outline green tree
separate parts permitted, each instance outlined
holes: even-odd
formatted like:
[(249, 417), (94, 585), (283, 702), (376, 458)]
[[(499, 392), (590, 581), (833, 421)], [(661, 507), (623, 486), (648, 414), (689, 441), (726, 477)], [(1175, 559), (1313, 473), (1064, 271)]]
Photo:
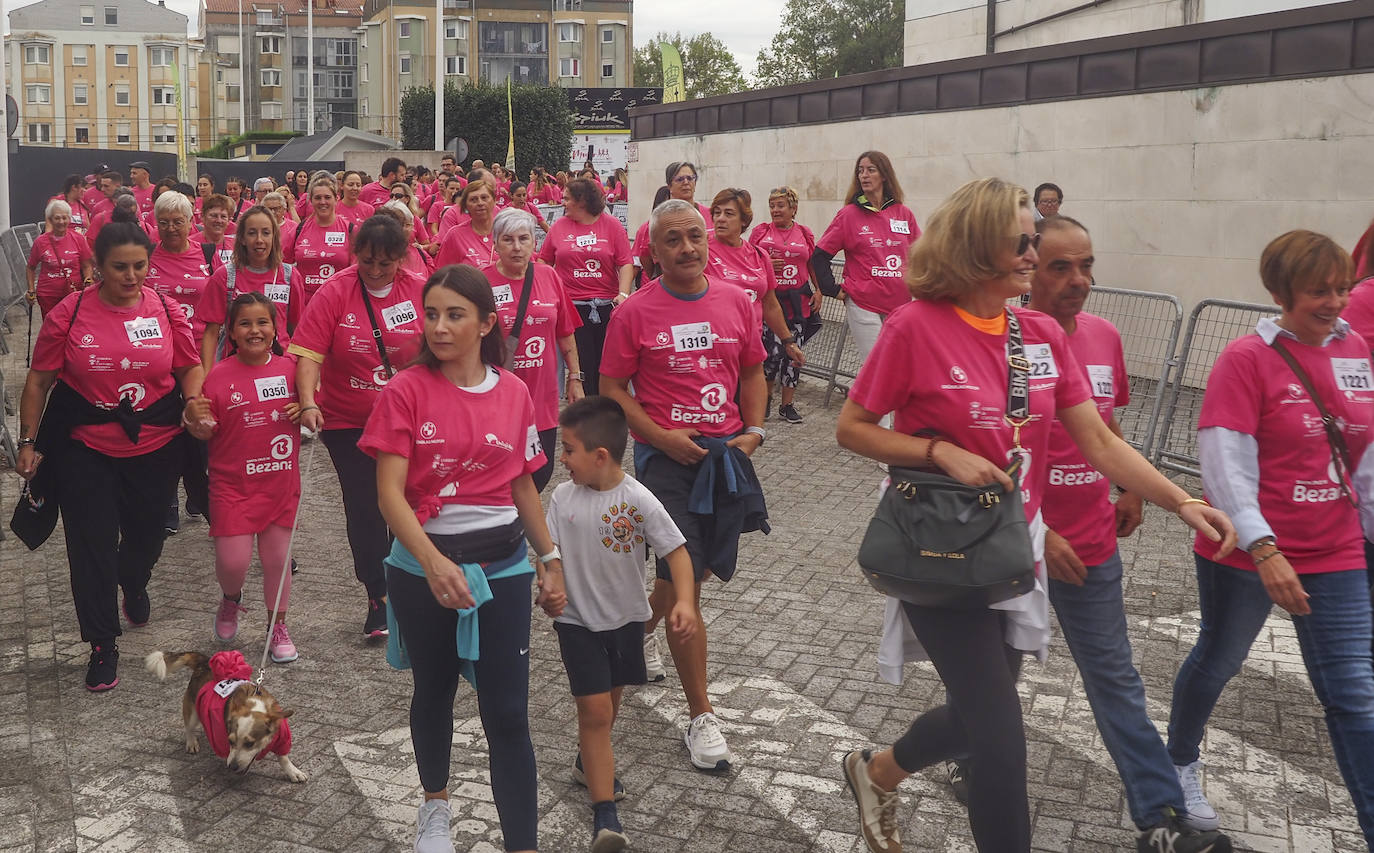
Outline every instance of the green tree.
[(789, 0), (769, 49), (760, 50), (757, 59), (756, 79), (760, 86), (779, 86), (900, 66), (903, 61), (904, 10), (902, 0)]
[[(523, 175), (533, 166), (544, 166), (552, 170), (568, 168), (573, 132), (573, 119), (568, 107), (566, 90), (558, 86), (516, 85), (511, 90), (517, 167)], [(506, 87), (477, 82), (460, 88), (449, 82), (445, 88), (445, 138), (462, 137), (469, 142), (469, 160), (479, 158), (489, 162), (505, 162), (508, 146)], [(404, 92), (401, 104), (402, 146), (409, 149), (426, 149), (433, 145), (434, 93), (433, 87), (415, 87)]]
[(666, 42), (673, 44), (678, 50), (682, 58), (687, 99), (729, 94), (750, 88), (737, 61), (725, 45), (711, 33), (703, 33), (684, 39), (680, 32), (671, 35), (661, 32), (634, 52), (634, 81), (637, 86), (660, 87), (664, 84), (659, 43)]

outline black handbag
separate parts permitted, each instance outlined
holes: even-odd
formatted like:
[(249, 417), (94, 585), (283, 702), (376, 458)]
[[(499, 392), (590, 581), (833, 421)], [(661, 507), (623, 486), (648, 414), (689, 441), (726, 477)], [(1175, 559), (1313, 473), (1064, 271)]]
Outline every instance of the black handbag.
[[(978, 609), (1031, 592), (1035, 584), (1035, 563), (1020, 486), (1007, 491), (999, 484), (971, 487), (943, 474), (898, 467), (890, 468), (891, 484), (881, 499), (860, 546), (858, 563), (868, 583), (880, 592), (917, 605), (958, 609)], [(1019, 429), (1029, 422), (1029, 363), (1026, 358), (1018, 319), (1008, 310), (1008, 352), (1009, 378), (1006, 420), (1014, 427), (1013, 444), (1020, 449)], [(1016, 453), (1007, 473), (1019, 485), (1023, 456)]]

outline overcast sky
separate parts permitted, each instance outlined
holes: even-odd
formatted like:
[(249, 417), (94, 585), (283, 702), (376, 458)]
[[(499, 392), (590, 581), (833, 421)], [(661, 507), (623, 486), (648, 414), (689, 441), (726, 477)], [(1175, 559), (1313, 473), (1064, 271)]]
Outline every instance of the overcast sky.
[[(731, 49), (745, 74), (752, 74), (758, 51), (770, 43), (787, 0), (695, 0), (691, 3), (681, 3), (674, 0), (636, 0), (634, 12), (634, 26), (637, 45), (641, 45), (661, 31), (672, 32), (681, 31), (685, 37), (709, 30)], [(193, 35), (197, 29), (198, 0), (166, 0), (166, 6), (188, 16), (188, 29)], [(36, 0), (21, 0), (4, 4), (6, 11), (28, 5)], [(3, 28), (9, 32), (9, 24), (7, 16)], [(245, 7), (251, 6), (251, 0), (245, 0)]]

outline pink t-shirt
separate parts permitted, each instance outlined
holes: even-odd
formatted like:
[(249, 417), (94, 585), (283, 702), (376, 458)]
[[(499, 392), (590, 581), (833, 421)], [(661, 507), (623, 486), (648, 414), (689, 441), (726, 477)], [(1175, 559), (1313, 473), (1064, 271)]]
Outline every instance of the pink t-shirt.
[(285, 247), (294, 242), (294, 238), (300, 224), (289, 217), (278, 223), (279, 230), (280, 242), (284, 252)]
[(1374, 340), (1374, 276), (1358, 282), (1351, 292), (1348, 306), (1341, 315), (1366, 342)]
[(401, 265), (403, 269), (424, 280), (434, 272), (434, 260), (427, 252), (412, 244), (409, 248), (406, 256)]
[(481, 392), (457, 387), (437, 369), (417, 365), (399, 372), (381, 393), (358, 443), (359, 449), (373, 456), (383, 452), (409, 457), (404, 497), (422, 522), (437, 515), (443, 504), (500, 507), (513, 506), (511, 482), (540, 468), (546, 461), (540, 444), (531, 400), (525, 384), (506, 371), (498, 371), (493, 387)]
[[(1056, 418), (1051, 429), (1048, 463), (1048, 482), (1043, 510), (1044, 522), (1072, 545), (1078, 557), (1088, 566), (1100, 565), (1111, 557), (1117, 550), (1115, 509), (1110, 499), (1111, 483), (1085, 459), (1061, 422)], [(1104, 422), (1110, 422), (1116, 407), (1125, 407), (1130, 401), (1129, 383), (1119, 332), (1107, 320), (1085, 313), (1078, 313), (1075, 332), (1068, 336), (1070, 349), (1085, 372), (1092, 398)]]
[(708, 245), (709, 253), (708, 272), (712, 278), (740, 288), (748, 297), (752, 305), (757, 332), (761, 334), (763, 327), (763, 303), (769, 293), (778, 288), (771, 261), (765, 250), (746, 240), (738, 246), (730, 246), (719, 241), (713, 231), (708, 233)]
[(294, 522), (301, 490), (299, 464), (300, 429), (291, 422), (286, 412), (286, 404), (297, 401), (294, 358), (272, 355), (266, 364), (253, 367), (232, 356), (215, 364), (206, 377), (201, 394), (209, 401), (216, 428), (208, 444), (209, 456), (210, 536), (229, 536), (260, 533), (272, 525), (290, 528)]
[(549, 205), (561, 203), (563, 196), (563, 191), (555, 184), (549, 183), (536, 193), (532, 192), (531, 196), (537, 203)]
[(330, 226), (322, 226), (315, 217), (311, 217), (300, 225), (292, 243), (283, 245), (283, 258), (286, 262), (295, 264), (307, 304), (320, 287), (340, 270), (350, 266), (353, 262), (350, 245), (353, 226), (347, 221), (337, 217)]
[[(554, 269), (542, 264), (533, 264), (533, 286), (511, 371), (525, 383), (535, 404), (535, 423), (541, 431), (558, 426), (558, 412), (561, 395), (557, 365), (558, 339), (570, 336), (581, 323), (580, 317), (561, 287)], [(501, 323), (503, 335), (509, 335), (515, 320), (524, 286), (524, 279), (510, 279), (501, 274), (497, 266), (493, 265), (483, 270), (491, 286)]]
[(629, 240), (624, 228), (614, 217), (604, 213), (588, 225), (579, 224), (569, 216), (560, 217), (551, 225), (538, 256), (541, 261), (554, 267), (565, 291), (572, 300), (611, 299), (619, 293), (619, 268), (632, 262)]
[(912, 299), (903, 278), (909, 247), (921, 234), (915, 215), (901, 203), (891, 204), (876, 213), (851, 202), (840, 210), (817, 243), (817, 247), (832, 255), (844, 250), (843, 290), (861, 309), (885, 315)]
[(471, 217), (462, 211), (458, 203), (453, 203), (443, 214), (440, 220), (438, 231), (440, 241), (447, 237), (448, 233), (452, 228), (470, 223)]
[(351, 207), (341, 201), (336, 206), (336, 218), (356, 225), (360, 224), (375, 213), (375, 206), (360, 199), (358, 203)]
[(375, 181), (362, 187), (359, 194), (359, 200), (375, 207), (388, 201), (390, 197), (390, 187), (381, 184), (380, 181)]
[[(1013, 429), (1004, 418), (1008, 400), (1007, 334), (993, 335), (977, 330), (958, 316), (950, 303), (915, 301), (899, 307), (888, 317), (874, 347), (850, 390), (849, 399), (873, 413), (894, 412), (894, 430), (908, 435), (930, 430), (960, 447), (1005, 467), (1012, 459)], [(1033, 365), (1029, 391), (1029, 423), (1021, 429), (1021, 445), (1030, 458), (1021, 480), (1027, 518), (1033, 520), (1041, 505), (1047, 480), (1049, 432), (1057, 411), (1091, 399), (1084, 370), (1078, 364), (1058, 323), (1042, 313), (1016, 308), (1026, 352)]]
[(430, 232), (433, 233), (440, 230), (440, 224), (443, 216), (452, 205), (443, 201), (441, 195), (437, 194), (432, 198), (424, 219), (428, 223)]
[[(235, 296), (248, 292), (262, 292), (277, 306), (276, 332), (279, 343), (285, 348), (291, 341), (290, 330), (298, 324), (304, 307), (298, 272), (293, 270), (289, 277), (283, 265), (273, 270), (256, 271), (246, 268), (237, 268), (235, 275)], [(196, 313), (197, 318), (204, 324), (224, 325), (230, 300), (227, 290), (227, 268), (219, 267), (206, 281)]]
[(780, 229), (773, 222), (769, 221), (757, 225), (750, 234), (749, 241), (765, 250), (771, 259), (783, 260), (782, 272), (776, 276), (778, 290), (791, 290), (802, 286), (810, 279), (809, 260), (815, 249), (815, 239), (813, 233), (805, 226), (795, 222), (788, 229)]
[[(1253, 436), (1258, 444), (1260, 510), (1293, 569), (1299, 574), (1364, 569), (1363, 535), (1358, 512), (1342, 495), (1317, 407), (1279, 354), (1255, 333), (1232, 341), (1217, 359), (1208, 379), (1198, 429), (1221, 427)], [(1374, 417), (1374, 379), (1370, 367), (1370, 346), (1354, 331), (1319, 348), (1285, 337), (1279, 339), (1306, 373), (1330, 414), (1338, 419), (1355, 467), (1369, 445)], [(1252, 560), (1241, 547), (1219, 562), (1237, 569), (1254, 571)], [(1211, 560), (1217, 545), (1198, 535), (1194, 551)]]
[(762, 364), (765, 354), (753, 308), (743, 290), (708, 277), (707, 291), (689, 298), (672, 293), (658, 279), (632, 294), (610, 317), (600, 366), (602, 375), (633, 380), (634, 396), (655, 424), (665, 429), (695, 428), (705, 436), (733, 436), (745, 427), (735, 399), (742, 367)]
[(492, 234), (482, 235), (476, 234), (470, 221), (450, 229), (442, 239), (440, 248), (435, 262), (436, 268), (458, 263), (464, 263), (484, 269), (496, 262), (495, 246)]
[[(303, 357), (314, 355), (322, 358), (320, 388), (316, 401), (321, 408), (327, 429), (354, 429), (363, 427), (378, 395), (389, 379), (377, 348), (370, 319), (362, 299), (362, 290), (356, 266), (350, 266), (329, 279), (310, 303), (292, 340), (291, 351)], [(400, 269), (386, 297), (369, 297), (393, 370), (399, 370), (417, 354), (424, 330), (423, 280)]]
[(141, 189), (134, 185), (130, 187), (138, 204), (141, 215), (146, 216), (153, 212), (153, 192), (155, 188), (151, 183), (145, 188)]
[(34, 240), (27, 265), (35, 270), (35, 289), (40, 306), (45, 314), (68, 294), (82, 285), (81, 268), (82, 262), (92, 257), (90, 244), (84, 236), (69, 228), (62, 238), (57, 238), (50, 232), (41, 234)]
[[(654, 264), (650, 246), (649, 225), (647, 220), (637, 231), (632, 246), (632, 258), (639, 261), (641, 286), (647, 285), (651, 277), (650, 273)], [(709, 209), (704, 205), (697, 202), (696, 206), (704, 221), (704, 226), (709, 237), (712, 232), (712, 219)]]
[(184, 252), (172, 253), (160, 245), (154, 249), (150, 259), (145, 285), (151, 285), (160, 293), (180, 303), (187, 318), (191, 320), (193, 336), (198, 342), (204, 333), (204, 323), (195, 313), (209, 275), (202, 250), (194, 243), (190, 243)]
[[(235, 239), (232, 234), (226, 233), (216, 245), (211, 255), (211, 271), (220, 269), (232, 261), (233, 248)], [(206, 244), (204, 233), (192, 234), (192, 242), (199, 250), (204, 251), (198, 247)]]
[[(174, 369), (198, 365), (200, 360), (190, 325), (177, 302), (160, 297), (153, 288), (142, 288), (138, 304), (127, 307), (110, 306), (98, 297), (99, 285), (91, 285), (82, 293), (70, 294), (45, 316), (32, 356), (32, 369), (42, 371), (61, 371), (61, 378), (91, 404), (107, 410), (116, 407), (122, 399), (129, 399), (135, 411), (141, 411), (176, 389)], [(145, 454), (163, 447), (182, 430), (179, 425), (143, 425), (137, 445), (131, 443), (118, 422), (77, 426), (71, 431), (72, 438), (107, 456), (126, 457)]]

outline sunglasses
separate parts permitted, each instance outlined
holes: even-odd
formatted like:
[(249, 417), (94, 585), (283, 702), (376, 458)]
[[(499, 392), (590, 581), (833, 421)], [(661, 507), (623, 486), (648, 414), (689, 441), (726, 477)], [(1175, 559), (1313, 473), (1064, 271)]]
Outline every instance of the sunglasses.
[(1041, 233), (1029, 234), (1023, 233), (1019, 235), (1016, 251), (1017, 257), (1025, 255), (1030, 248), (1035, 248), (1038, 250), (1041, 240)]
[(403, 193), (394, 193), (396, 194), (391, 194), (390, 198), (393, 200), (407, 200), (408, 196)]

